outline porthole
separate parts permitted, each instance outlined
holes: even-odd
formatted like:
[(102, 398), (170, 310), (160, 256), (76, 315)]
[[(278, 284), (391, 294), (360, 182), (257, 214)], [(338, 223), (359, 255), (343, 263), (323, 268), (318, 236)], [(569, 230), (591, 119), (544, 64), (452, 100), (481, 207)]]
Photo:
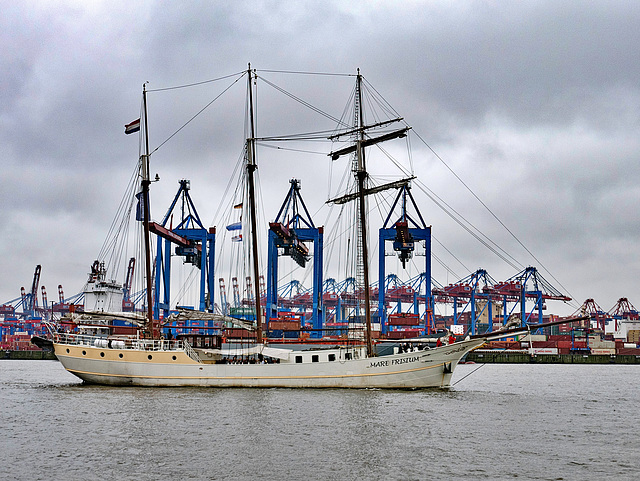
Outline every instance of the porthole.
[(148, 359), (151, 360), (152, 360), (152, 355), (148, 355)]
[(119, 358), (123, 358), (123, 354), (121, 353), (119, 353)]
[(84, 349), (82, 352), (83, 357), (85, 354), (86, 356), (86, 352)]
[(177, 358), (174, 354), (174, 356), (172, 356), (172, 360), (175, 360), (173, 361), (177, 360)]
[(66, 350), (67, 353), (70, 353), (70, 349), (68, 347)]
[(100, 354), (101, 357), (104, 357), (105, 355), (104, 351), (103, 353), (102, 351)]

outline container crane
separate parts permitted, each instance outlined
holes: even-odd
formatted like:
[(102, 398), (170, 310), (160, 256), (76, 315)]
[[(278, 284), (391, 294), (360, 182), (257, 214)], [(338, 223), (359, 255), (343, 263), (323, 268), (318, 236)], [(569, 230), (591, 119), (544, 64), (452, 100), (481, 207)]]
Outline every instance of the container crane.
[(619, 299), (616, 303), (608, 312), (609, 317), (613, 319), (615, 323), (615, 330), (618, 331), (618, 321), (623, 319), (634, 320), (639, 320), (640, 316), (638, 310), (630, 303), (628, 299), (623, 297)]
[(237, 308), (241, 306), (240, 295), (239, 290), (239, 286), (237, 277), (232, 277), (232, 290), (233, 294), (234, 306), (235, 307)]
[(324, 320), (324, 311), (322, 301), (323, 258), (323, 227), (316, 227), (300, 194), (301, 185), (299, 179), (291, 179), (289, 190), (274, 222), (269, 223), (268, 252), (266, 315), (267, 329), (269, 320), (278, 318), (278, 255), (290, 256), (299, 266), (304, 268), (310, 259), (309, 250), (305, 243), (310, 242), (314, 243), (313, 260), (313, 284), (310, 302), (312, 311), (311, 318), (314, 331), (312, 337), (321, 337)]
[(134, 303), (131, 300), (131, 296), (134, 273), (136, 261), (135, 257), (131, 257), (129, 261), (125, 282), (123, 289), (123, 295), (122, 308), (123, 312), (133, 312), (135, 309)]
[(35, 269), (31, 289), (29, 293), (27, 293), (24, 287), (21, 287), (21, 303), (23, 311), (22, 318), (35, 317), (38, 305), (37, 298), (37, 293), (40, 280), (41, 270), (41, 265), (37, 265)]
[[(545, 301), (550, 300), (560, 300), (566, 302), (571, 301), (571, 298), (563, 294), (554, 287), (547, 280), (546, 281), (535, 267), (530, 266), (510, 278), (502, 285), (493, 290), (494, 294), (506, 296), (504, 310), (505, 312), (504, 319), (508, 319), (506, 305), (508, 298), (514, 298), (519, 290), (518, 298), (520, 305), (520, 317), (523, 326), (534, 322), (533, 314), (536, 309), (538, 310), (537, 323), (543, 323), (543, 315), (542, 311), (546, 308)], [(526, 305), (527, 300), (533, 300), (534, 304), (529, 312), (527, 312)]]
[(623, 333), (625, 339), (628, 335), (630, 329), (637, 330), (639, 324), (640, 316), (636, 308), (631, 304), (627, 298), (620, 298), (613, 307), (607, 314), (609, 319), (613, 319), (615, 326), (615, 331), (616, 335)]
[[(488, 320), (485, 330), (491, 330), (493, 322), (492, 305), (492, 300), (496, 297), (492, 294), (493, 288), (497, 283), (488, 273), (485, 269), (478, 269), (473, 273), (453, 284), (440, 288), (433, 289), (433, 295), (442, 298), (449, 298), (453, 300), (453, 325), (459, 325), (460, 317), (458, 310), (459, 303), (463, 305), (463, 312), (468, 306), (470, 314), (470, 323), (468, 330), (470, 334), (475, 335), (478, 329), (478, 319), (485, 312)], [(479, 312), (477, 309), (480, 305), (479, 300), (484, 301)]]
[[(190, 181), (182, 178), (179, 182), (179, 190), (160, 224), (154, 222), (150, 223), (149, 230), (158, 236), (156, 261), (154, 312), (154, 318), (159, 318), (161, 308), (166, 316), (170, 308), (171, 252), (171, 244), (176, 244), (175, 254), (184, 258), (185, 263), (189, 263), (200, 269), (200, 295), (198, 311), (210, 310), (214, 303), (214, 277), (215, 227), (205, 228), (202, 223), (189, 193), (190, 187)], [(173, 212), (179, 200), (181, 203), (181, 219), (177, 227), (172, 228), (168, 222), (173, 219)], [(162, 302), (160, 297), (163, 293)]]
[(42, 302), (42, 309), (45, 319), (46, 317), (48, 303), (48, 299), (46, 289), (47, 288), (43, 285), (41, 288)]
[(590, 322), (583, 327), (591, 328), (591, 323), (595, 323), (596, 327), (600, 328), (604, 332), (607, 321), (607, 313), (596, 303), (594, 299), (590, 298), (585, 300), (583, 304), (579, 310), (582, 316), (588, 315), (590, 318)]
[(226, 316), (227, 314), (228, 316), (229, 308), (227, 298), (226, 288), (225, 283), (223, 278), (219, 278), (219, 288), (221, 300), (221, 306), (222, 314)]
[[(63, 286), (60, 283), (58, 286), (58, 303), (52, 306), (52, 311), (58, 313), (62, 315), (70, 311), (70, 306), (69, 302), (65, 302)], [(81, 296), (79, 294), (66, 301), (71, 301), (75, 297)]]
[[(379, 285), (383, 285), (386, 275), (385, 241), (393, 241), (393, 250), (397, 253), (404, 269), (407, 262), (412, 257), (416, 241), (425, 241), (425, 265), (426, 281), (424, 331), (428, 334), (435, 329), (433, 318), (434, 301), (431, 289), (431, 228), (427, 226), (411, 193), (409, 179), (405, 179), (397, 184), (398, 192), (385, 221), (379, 232), (379, 274), (378, 281)], [(381, 330), (383, 334), (387, 332), (387, 325), (385, 289), (380, 289), (378, 293), (378, 311), (380, 315)], [(414, 213), (408, 212), (411, 207)], [(395, 212), (399, 209), (399, 214)]]
[(243, 304), (248, 306), (252, 306), (254, 304), (253, 289), (252, 279), (251, 276), (246, 276), (245, 280), (246, 282), (246, 286), (247, 298), (243, 300)]

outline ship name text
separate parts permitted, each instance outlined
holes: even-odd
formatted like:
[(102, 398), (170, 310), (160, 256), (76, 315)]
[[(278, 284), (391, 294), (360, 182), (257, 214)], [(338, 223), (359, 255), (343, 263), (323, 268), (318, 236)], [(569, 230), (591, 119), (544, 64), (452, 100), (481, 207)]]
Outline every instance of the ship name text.
[(399, 358), (388, 360), (384, 360), (372, 361), (369, 366), (369, 368), (373, 368), (386, 367), (390, 366), (415, 362), (420, 360), (420, 356), (412, 356), (410, 357)]

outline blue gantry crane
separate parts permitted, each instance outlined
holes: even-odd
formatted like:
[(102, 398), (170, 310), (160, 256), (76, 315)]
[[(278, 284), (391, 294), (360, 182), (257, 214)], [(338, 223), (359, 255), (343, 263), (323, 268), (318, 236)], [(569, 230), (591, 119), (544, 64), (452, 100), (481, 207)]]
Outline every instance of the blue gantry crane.
[[(383, 285), (386, 274), (385, 257), (385, 242), (392, 241), (394, 251), (396, 251), (404, 269), (408, 260), (412, 258), (416, 241), (425, 241), (425, 300), (426, 306), (424, 328), (427, 334), (434, 328), (433, 317), (434, 300), (431, 291), (431, 228), (427, 227), (414, 199), (411, 193), (409, 184), (405, 183), (399, 190), (383, 226), (379, 231), (379, 285)], [(387, 322), (386, 303), (386, 289), (379, 289), (378, 296), (378, 310), (380, 314), (381, 331), (384, 335), (388, 330)], [(392, 223), (391, 219), (399, 208), (400, 212)], [(409, 207), (413, 207), (414, 214), (409, 213)]]
[[(504, 293), (505, 297), (504, 308), (505, 309), (504, 318), (507, 318), (506, 306), (509, 292), (515, 292), (518, 296), (521, 322), (523, 326), (529, 324), (543, 321), (543, 314), (542, 312), (545, 307), (544, 302), (547, 300), (559, 300), (567, 302), (572, 299), (559, 291), (546, 280), (542, 276), (535, 267), (529, 266), (522, 271), (508, 279), (503, 286), (494, 286), (494, 293)], [(533, 300), (533, 305), (530, 310), (527, 310), (527, 300)], [(537, 310), (537, 318), (533, 317)]]
[[(200, 269), (200, 282), (198, 310), (204, 311), (211, 310), (214, 304), (214, 282), (215, 226), (207, 229), (203, 226), (189, 192), (190, 188), (190, 181), (182, 178), (179, 182), (179, 189), (160, 225), (154, 222), (150, 223), (150, 231), (158, 235), (156, 262), (154, 317), (159, 318), (161, 309), (165, 317), (168, 313), (170, 308), (171, 250), (172, 243), (176, 245), (175, 254), (184, 258), (184, 263), (189, 263)], [(176, 227), (167, 226), (177, 205), (180, 200), (180, 221)]]
[(269, 321), (278, 317), (278, 258), (279, 254), (291, 257), (300, 267), (305, 267), (310, 258), (308, 248), (304, 242), (313, 242), (314, 246), (313, 253), (312, 320), (314, 337), (320, 337), (323, 324), (322, 289), (323, 267), (323, 228), (315, 226), (300, 193), (300, 181), (296, 179), (291, 179), (289, 190), (274, 222), (270, 223), (268, 242), (268, 265), (266, 310), (267, 330)]
[[(455, 283), (439, 288), (433, 290), (434, 295), (443, 300), (452, 300), (453, 308), (453, 324), (459, 324), (461, 315), (468, 307), (470, 314), (470, 322), (467, 331), (471, 334), (477, 334), (478, 320), (483, 313), (487, 313), (488, 325), (487, 330), (491, 330), (493, 317), (491, 300), (494, 298), (493, 289), (496, 282), (488, 273), (485, 269), (478, 269), (473, 273)], [(480, 304), (476, 301), (483, 300), (486, 302)], [(458, 311), (458, 307), (462, 307), (462, 312)]]

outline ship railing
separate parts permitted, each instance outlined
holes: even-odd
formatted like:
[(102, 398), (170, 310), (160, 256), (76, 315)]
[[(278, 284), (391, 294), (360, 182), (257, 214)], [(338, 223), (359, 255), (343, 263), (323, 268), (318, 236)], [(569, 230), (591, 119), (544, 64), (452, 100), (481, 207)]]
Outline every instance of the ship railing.
[(109, 337), (61, 332), (53, 332), (54, 342), (64, 344), (119, 349), (126, 349), (152, 351), (168, 351), (183, 350), (193, 359), (200, 362), (199, 356), (186, 341), (161, 339), (160, 340), (136, 338)]
[(196, 352), (187, 341), (182, 341), (183, 345), (183, 347), (187, 355), (192, 359), (197, 362), (201, 362), (199, 355)]

